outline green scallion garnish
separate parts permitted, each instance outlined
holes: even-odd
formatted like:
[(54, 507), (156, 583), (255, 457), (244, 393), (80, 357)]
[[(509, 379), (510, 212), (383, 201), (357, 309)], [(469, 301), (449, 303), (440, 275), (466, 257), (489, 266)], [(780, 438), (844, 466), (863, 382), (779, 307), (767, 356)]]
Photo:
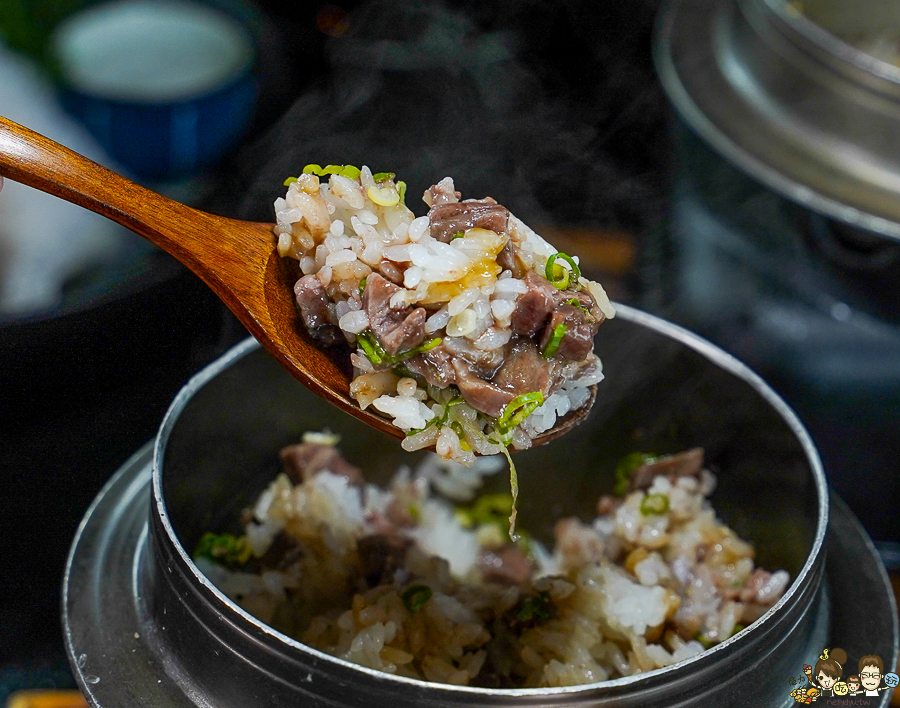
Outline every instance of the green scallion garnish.
[(426, 585), (413, 585), (403, 592), (401, 598), (406, 608), (411, 612), (416, 612), (422, 609), (432, 596), (432, 589)]
[(640, 507), (640, 512), (644, 515), (661, 515), (666, 513), (669, 508), (669, 500), (667, 495), (659, 493), (647, 494), (642, 501)]
[(536, 596), (528, 598), (524, 601), (515, 616), (517, 620), (521, 622), (538, 621), (544, 621), (550, 619), (553, 615), (553, 604), (548, 591), (542, 591)]
[(284, 180), (283, 184), (284, 186), (288, 186), (293, 183), (298, 181), (298, 177), (288, 177), (288, 178)]
[(550, 359), (557, 351), (561, 342), (564, 337), (567, 330), (567, 325), (564, 323), (559, 323), (553, 330), (552, 334), (542, 354), (545, 359)]
[[(580, 268), (573, 258), (565, 253), (560, 252), (553, 255), (548, 258), (545, 269), (545, 275), (547, 280), (557, 288), (564, 291), (572, 281), (577, 282), (581, 275)], [(557, 259), (562, 259), (570, 265), (571, 270), (566, 269), (565, 267), (556, 265)]]
[(458, 231), (451, 237), (450, 241), (454, 240), (458, 238), (462, 238), (466, 235), (463, 231)]
[(395, 176), (395, 173), (387, 172), (381, 172), (373, 174), (373, 178), (375, 182), (379, 182), (387, 180), (393, 180)]
[(405, 196), (407, 189), (407, 184), (403, 181), (397, 181), (396, 185), (400, 200), (400, 204), (405, 204)]
[(360, 280), (359, 287), (359, 293), (361, 297), (364, 293), (367, 282), (367, 275)]
[(515, 524), (517, 516), (517, 507), (516, 507), (519, 489), (516, 467), (509, 452), (507, 447), (503, 444), (501, 451), (507, 459), (510, 469), (510, 484), (512, 501), (509, 519), (509, 537), (515, 543), (518, 539), (515, 533)]
[(370, 332), (363, 332), (357, 335), (357, 341), (366, 356), (373, 364), (377, 366), (382, 364), (384, 351)]
[(536, 391), (528, 393), (522, 394), (512, 399), (504, 408), (498, 420), (498, 427), (503, 434), (511, 430), (521, 423), (537, 408), (544, 403), (544, 397), (542, 391)]
[(304, 167), (302, 172), (314, 174), (320, 177), (333, 174), (337, 174), (352, 179), (358, 179), (361, 172), (357, 167), (350, 165), (328, 165), (324, 168), (317, 164), (309, 164)]
[(615, 483), (613, 493), (617, 496), (624, 496), (628, 490), (631, 474), (638, 468), (653, 461), (657, 458), (654, 454), (638, 452), (632, 452), (621, 459), (617, 465), (615, 472)]
[(236, 567), (245, 565), (251, 558), (252, 550), (245, 535), (237, 536), (229, 533), (217, 534), (209, 532), (202, 535), (194, 554), (194, 558), (206, 558), (221, 565), (229, 567)]

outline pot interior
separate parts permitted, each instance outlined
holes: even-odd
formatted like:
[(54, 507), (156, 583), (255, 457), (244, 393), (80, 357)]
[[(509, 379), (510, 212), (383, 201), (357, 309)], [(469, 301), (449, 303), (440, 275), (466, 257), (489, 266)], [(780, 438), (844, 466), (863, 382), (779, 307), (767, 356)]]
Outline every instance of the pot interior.
[[(812, 468), (815, 453), (802, 433), (782, 415), (783, 404), (740, 364), (692, 336), (657, 319), (623, 308), (618, 317), (604, 324), (595, 344), (608, 377), (599, 386), (597, 402), (588, 420), (572, 433), (548, 445), (514, 454), (520, 482), (519, 526), (550, 544), (554, 525), (561, 517), (576, 515), (587, 521), (595, 517), (598, 496), (612, 492), (616, 463), (629, 452), (675, 453), (694, 446), (705, 447), (707, 464), (718, 476), (718, 487), (711, 500), (720, 517), (741, 536), (756, 545), (758, 564), (768, 569), (785, 568), (795, 579), (814, 546), (824, 487)], [(258, 347), (245, 346), (243, 354), (222, 365), (185, 403), (171, 427), (162, 458), (163, 496), (174, 531), (189, 556), (205, 531), (239, 531), (239, 516), (280, 471), (278, 452), (282, 446), (299, 441), (303, 431), (328, 429), (341, 435), (340, 449), (373, 482), (385, 484), (400, 465), (414, 465), (423, 453), (404, 453), (398, 442), (345, 415), (307, 390)], [(503, 470), (489, 479), (489, 489), (508, 489), (509, 477)]]

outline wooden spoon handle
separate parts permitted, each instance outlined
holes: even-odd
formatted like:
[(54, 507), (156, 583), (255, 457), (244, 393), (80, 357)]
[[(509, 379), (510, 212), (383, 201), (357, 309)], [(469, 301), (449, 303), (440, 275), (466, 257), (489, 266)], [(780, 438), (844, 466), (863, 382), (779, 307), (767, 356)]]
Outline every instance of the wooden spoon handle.
[[(240, 278), (241, 269), (229, 266), (265, 261), (274, 246), (274, 234), (268, 244), (258, 236), (268, 227), (222, 218), (193, 209), (146, 189), (77, 153), (31, 130), (0, 116), (0, 174), (83, 207), (114, 220), (141, 235), (175, 257), (203, 279), (221, 296), (223, 288), (233, 290), (235, 273)], [(255, 274), (247, 272), (245, 282), (237, 285), (252, 285)]]

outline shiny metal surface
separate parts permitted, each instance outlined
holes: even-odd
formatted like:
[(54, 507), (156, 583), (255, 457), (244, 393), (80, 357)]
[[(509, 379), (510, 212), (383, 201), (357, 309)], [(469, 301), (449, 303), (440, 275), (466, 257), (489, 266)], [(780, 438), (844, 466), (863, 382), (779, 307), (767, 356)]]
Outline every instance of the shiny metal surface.
[(655, 64), (665, 90), (682, 119), (720, 154), (773, 190), (813, 210), (865, 230), (900, 240), (900, 143), (895, 139), (900, 129), (900, 69), (860, 51), (827, 30), (831, 27), (854, 33), (881, 33), (890, 21), (900, 27), (900, 5), (884, 0), (861, 0), (852, 3), (811, 0), (804, 3), (815, 23), (783, 0), (669, 0), (659, 17), (654, 47)]
[[(719, 647), (692, 660), (643, 675), (569, 689), (494, 690), (433, 685), (374, 672), (314, 651), (258, 623), (210, 585), (185, 553), (204, 530), (226, 527), (277, 471), (276, 449), (308, 427), (341, 429), (348, 454), (379, 462), (374, 477), (405, 456), (395, 442), (335, 413), (282, 372), (251, 340), (241, 345), (190, 381), (171, 408), (155, 446), (152, 497), (148, 497), (147, 453), (133, 459), (99, 497), (75, 540), (64, 587), (64, 619), (68, 649), (83, 689), (94, 706), (166, 706), (409, 705), (582, 705), (587, 706), (790, 705), (783, 682), (827, 641), (833, 617), (840, 627), (860, 620), (863, 596), (890, 607), (884, 574), (860, 530), (852, 526), (828, 542), (840, 549), (833, 573), (850, 572), (851, 582), (841, 585), (841, 602), (830, 609), (823, 579), (825, 534), (828, 506), (824, 476), (814, 448), (794, 415), (756, 376), (731, 357), (684, 330), (624, 306), (597, 346), (608, 374), (590, 421), (560, 443), (517, 455), (522, 489), (520, 520), (544, 535), (555, 517), (589, 507), (612, 478), (612, 462), (635, 445), (664, 452), (703, 443), (710, 461), (722, 470), (714, 503), (721, 516), (758, 547), (761, 564), (788, 568), (794, 579), (787, 594), (764, 618)], [(886, 657), (895, 652), (896, 630), (881, 623), (870, 634)]]

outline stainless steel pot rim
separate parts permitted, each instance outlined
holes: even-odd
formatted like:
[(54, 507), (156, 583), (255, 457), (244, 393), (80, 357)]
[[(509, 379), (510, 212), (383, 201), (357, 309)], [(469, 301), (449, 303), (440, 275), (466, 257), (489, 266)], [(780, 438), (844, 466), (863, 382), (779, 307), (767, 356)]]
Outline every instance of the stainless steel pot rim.
[(774, 408), (790, 428), (801, 444), (814, 476), (818, 512), (816, 531), (811, 550), (804, 564), (781, 599), (759, 619), (724, 642), (696, 656), (663, 668), (627, 677), (570, 687), (550, 688), (495, 689), (441, 684), (392, 675), (355, 664), (312, 648), (270, 627), (242, 609), (217, 588), (197, 567), (178, 539), (170, 520), (162, 494), (162, 462), (166, 445), (179, 414), (199, 389), (234, 363), (260, 347), (259, 343), (251, 337), (237, 345), (199, 372), (188, 381), (168, 409), (153, 447), (152, 486), (152, 501), (160, 522), (181, 561), (196, 582), (201, 585), (225, 607), (264, 634), (296, 651), (376, 678), (431, 690), (438, 686), (443, 690), (478, 695), (549, 697), (630, 685), (687, 669), (696, 664), (714, 661), (717, 653), (753, 634), (763, 631), (768, 623), (805, 588), (805, 581), (813, 572), (824, 546), (829, 516), (829, 495), (822, 463), (808, 432), (786, 402), (765, 383), (763, 379), (738, 360), (706, 340), (681, 327), (634, 308), (616, 303), (616, 316), (645, 326), (687, 345), (723, 369), (744, 380)]
[(800, 35), (829, 54), (864, 71), (875, 74), (891, 82), (900, 83), (900, 68), (882, 60), (848, 43), (813, 21), (804, 14), (793, 9), (789, 3), (784, 0), (762, 0), (775, 16), (779, 18), (786, 28)]
[[(663, 88), (679, 116), (718, 153), (769, 188), (814, 211), (882, 236), (900, 240), (900, 209), (887, 209), (884, 214), (855, 203), (852, 196), (861, 179), (887, 193), (899, 192), (898, 175), (869, 159), (863, 150), (853, 156), (860, 163), (847, 168), (846, 173), (833, 178), (831, 167), (822, 161), (820, 171), (832, 177), (825, 185), (809, 186), (792, 160), (797, 151), (813, 162), (823, 159), (815, 154), (824, 141), (840, 142), (840, 136), (803, 130), (795, 142), (787, 138), (776, 118), (763, 106), (765, 93), (751, 72), (734, 64), (733, 56), (722, 56), (728, 49), (724, 34), (732, 13), (740, 15), (742, 5), (764, 8), (782, 33), (818, 53), (834, 58), (837, 63), (891, 83), (893, 88), (900, 88), (900, 70), (842, 41), (801, 14), (793, 14), (778, 0), (668, 0), (657, 17), (652, 56)], [(775, 155), (765, 154), (743, 128), (737, 128), (735, 114), (745, 120), (752, 115), (754, 138), (762, 143), (786, 146)], [(686, 29), (676, 26), (681, 14), (696, 10), (697, 20)], [(676, 48), (690, 55), (682, 64), (675, 60)], [(846, 99), (835, 93), (835, 102)], [(700, 80), (693, 74), (702, 72), (704, 76)]]

